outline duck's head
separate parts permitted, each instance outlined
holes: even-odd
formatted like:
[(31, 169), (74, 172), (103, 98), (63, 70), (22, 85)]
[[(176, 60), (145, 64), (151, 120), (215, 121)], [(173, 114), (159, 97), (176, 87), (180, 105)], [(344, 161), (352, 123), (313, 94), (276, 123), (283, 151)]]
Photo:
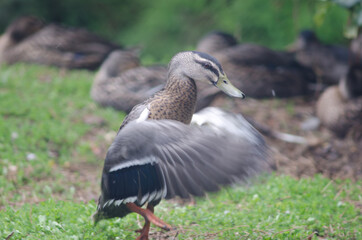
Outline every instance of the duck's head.
[(222, 32), (217, 31), (213, 31), (204, 36), (198, 43), (196, 49), (201, 52), (205, 52), (211, 54), (223, 49), (233, 46), (237, 44), (237, 39), (236, 41), (235, 37), (230, 34)]
[(14, 42), (19, 42), (26, 38), (27, 37), (38, 31), (45, 26), (44, 22), (40, 19), (36, 17), (30, 16), (22, 16), (24, 17), (20, 17), (12, 22), (8, 27), (6, 31)]
[(299, 35), (300, 36), (298, 37), (306, 42), (319, 42), (319, 41), (314, 31), (307, 29), (305, 30), (300, 31)]
[(294, 43), (290, 44), (287, 48), (291, 51), (300, 51), (305, 49), (309, 47), (310, 45), (319, 43), (319, 41), (314, 31), (307, 29), (299, 32), (298, 38), (296, 39)]
[(173, 78), (174, 79), (186, 78), (187, 79), (211, 84), (218, 88), (230, 96), (235, 97), (243, 98), (246, 96), (240, 90), (233, 86), (231, 82), (230, 82), (217, 59), (205, 53), (193, 51), (187, 51), (185, 52), (181, 52), (175, 55), (171, 60), (169, 66), (169, 74), (168, 78), (171, 82)]
[(296, 43), (299, 48), (302, 49), (306, 47), (311, 45), (312, 44), (318, 44), (319, 42), (319, 40), (314, 31), (307, 29), (308, 30), (304, 30), (300, 31), (297, 41), (297, 43)]

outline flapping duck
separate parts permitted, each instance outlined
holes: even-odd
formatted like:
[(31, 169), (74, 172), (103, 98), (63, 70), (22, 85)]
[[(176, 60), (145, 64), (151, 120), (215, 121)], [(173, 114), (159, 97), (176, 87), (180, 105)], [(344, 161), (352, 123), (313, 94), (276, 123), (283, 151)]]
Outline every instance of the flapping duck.
[[(189, 125), (192, 119), (197, 98), (196, 81), (206, 82), (233, 97), (244, 98), (244, 94), (233, 86), (226, 76), (219, 62), (210, 55), (199, 52), (188, 51), (178, 53), (172, 58), (168, 68), (167, 81), (165, 87), (143, 103), (136, 105), (124, 120), (114, 141), (108, 151), (104, 164), (101, 185), (101, 194), (94, 218), (96, 222), (104, 218), (123, 217), (130, 213), (135, 212), (144, 217), (145, 224), (138, 239), (147, 239), (151, 223), (167, 231), (172, 227), (154, 215), (154, 208), (164, 198), (168, 199), (178, 196), (182, 198), (188, 198), (193, 195), (202, 196), (207, 192), (211, 192), (219, 190), (221, 186), (235, 183), (249, 178), (268, 168), (268, 157), (266, 144), (260, 134), (248, 124), (244, 130), (244, 134), (217, 127), (217, 125), (223, 124), (223, 118), (213, 118), (212, 123), (201, 126)], [(147, 205), (146, 209), (141, 207)]]

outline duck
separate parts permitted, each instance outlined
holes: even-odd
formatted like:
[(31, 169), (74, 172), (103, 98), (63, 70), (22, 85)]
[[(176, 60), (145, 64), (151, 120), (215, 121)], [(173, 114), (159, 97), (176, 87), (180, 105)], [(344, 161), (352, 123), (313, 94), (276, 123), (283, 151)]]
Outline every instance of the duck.
[(256, 98), (270, 98), (274, 97), (283, 98), (298, 96), (303, 96), (309, 94), (311, 89), (316, 82), (315, 76), (312, 70), (297, 63), (294, 58), (293, 54), (286, 52), (279, 51), (274, 51), (266, 47), (250, 43), (239, 44), (233, 35), (224, 32), (216, 31), (212, 31), (204, 36), (198, 43), (196, 47), (197, 51), (205, 52), (212, 55), (220, 61), (229, 77), (234, 83), (236, 87), (243, 89), (247, 92), (249, 97)]
[(167, 67), (162, 65), (142, 66), (137, 51), (130, 49), (113, 51), (103, 63), (95, 76), (91, 89), (91, 98), (103, 107), (111, 107), (115, 109), (129, 113), (135, 105), (147, 99), (158, 91), (164, 87), (167, 77)]
[(220, 63), (213, 57), (205, 53), (194, 51), (178, 52), (171, 60), (168, 66), (167, 80), (164, 88), (143, 102), (135, 106), (125, 118), (119, 129), (117, 134), (106, 155), (101, 180), (101, 193), (98, 203), (96, 212), (93, 216), (96, 223), (104, 219), (117, 217), (121, 218), (131, 213), (137, 213), (145, 219), (145, 223), (137, 239), (148, 239), (149, 231), (151, 223), (165, 230), (169, 230), (173, 227), (154, 215), (154, 207), (159, 204), (162, 199), (169, 199), (177, 197), (187, 199), (193, 196), (204, 196), (206, 192), (212, 192), (219, 191), (220, 187), (244, 181), (267, 169), (268, 163), (268, 148), (261, 134), (251, 127), (245, 128), (246, 133), (242, 137), (231, 130), (217, 130), (209, 124), (191, 125), (197, 97), (197, 90), (196, 81), (208, 83), (233, 97), (242, 98), (246, 97), (239, 89), (235, 88), (227, 77)]
[(336, 45), (330, 45), (322, 43), (318, 38), (314, 31), (310, 30), (301, 30), (296, 40), (289, 48), (290, 52), (295, 54), (296, 60), (302, 65), (313, 69), (320, 83), (321, 83), (325, 86), (329, 86), (338, 84), (340, 79), (346, 75), (348, 70), (348, 66), (350, 57), (350, 52), (348, 48), (344, 46)]
[(347, 74), (340, 80), (339, 84), (328, 88), (322, 93), (316, 104), (316, 113), (321, 122), (321, 124), (334, 133), (337, 137), (342, 138), (350, 135), (357, 140), (361, 138), (362, 128), (362, 65), (358, 64), (352, 64), (349, 68)]
[(0, 42), (0, 63), (13, 64), (17, 62), (22, 62), (47, 65), (71, 69), (81, 69), (96, 70), (112, 50), (121, 48), (121, 46), (104, 39), (82, 28), (75, 28), (65, 27), (54, 23), (46, 24), (36, 17), (31, 17), (25, 16), (17, 19), (11, 23), (5, 32), (1, 37)]
[[(117, 110), (129, 113), (135, 105), (147, 99), (165, 86), (168, 71), (166, 66), (159, 64), (150, 65), (146, 66), (142, 66), (139, 56), (139, 49), (126, 49), (114, 50), (103, 63), (95, 76), (91, 89), (90, 96), (95, 102), (104, 107), (111, 107)], [(198, 94), (198, 97), (196, 105), (196, 111), (201, 110), (201, 109), (210, 105), (217, 93), (212, 88), (208, 88), (205, 86), (199, 86), (203, 83), (196, 83), (198, 86), (197, 90)]]

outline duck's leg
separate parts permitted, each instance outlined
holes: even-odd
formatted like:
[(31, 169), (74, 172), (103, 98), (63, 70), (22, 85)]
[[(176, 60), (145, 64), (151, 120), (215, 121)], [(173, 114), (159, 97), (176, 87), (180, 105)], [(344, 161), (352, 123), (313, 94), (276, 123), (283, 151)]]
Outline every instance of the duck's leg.
[(137, 240), (148, 240), (148, 238), (150, 227), (150, 222), (146, 219), (145, 218), (145, 223), (142, 229), (138, 231), (141, 233), (136, 239)]
[(154, 209), (154, 207), (150, 204), (147, 205), (147, 209), (144, 209), (140, 207), (133, 203), (127, 203), (126, 205), (128, 209), (132, 212), (134, 212), (140, 214), (145, 219), (145, 223), (144, 226), (141, 231), (141, 235), (136, 239), (139, 240), (147, 240), (150, 227), (150, 223), (152, 223), (157, 226), (167, 231), (171, 229), (171, 226), (155, 216), (153, 213)]
[[(148, 238), (148, 236), (150, 228), (150, 220), (149, 222), (146, 218), (145, 220), (145, 223), (142, 229), (141, 229), (137, 231), (141, 233), (141, 235), (135, 240), (147, 240)], [(153, 214), (154, 212), (154, 206), (150, 204), (148, 204), (147, 207), (147, 209), (151, 211)]]

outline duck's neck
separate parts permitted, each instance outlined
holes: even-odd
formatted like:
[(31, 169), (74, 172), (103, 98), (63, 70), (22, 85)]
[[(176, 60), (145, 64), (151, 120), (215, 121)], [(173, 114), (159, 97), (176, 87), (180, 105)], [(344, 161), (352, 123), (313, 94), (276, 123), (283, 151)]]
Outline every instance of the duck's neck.
[(195, 81), (191, 78), (190, 78), (185, 75), (179, 76), (175, 76), (170, 74), (168, 77), (167, 84), (166, 82), (165, 89), (166, 91), (180, 94), (191, 93), (195, 93), (195, 102), (196, 100), (196, 85)]
[(169, 76), (168, 80), (164, 89), (156, 98), (158, 98), (153, 104), (151, 112), (152, 118), (157, 119), (170, 119), (179, 121), (188, 124), (191, 122), (192, 116), (194, 112), (196, 103), (197, 95), (197, 90), (196, 85), (194, 80), (183, 76), (180, 80), (180, 77)]

